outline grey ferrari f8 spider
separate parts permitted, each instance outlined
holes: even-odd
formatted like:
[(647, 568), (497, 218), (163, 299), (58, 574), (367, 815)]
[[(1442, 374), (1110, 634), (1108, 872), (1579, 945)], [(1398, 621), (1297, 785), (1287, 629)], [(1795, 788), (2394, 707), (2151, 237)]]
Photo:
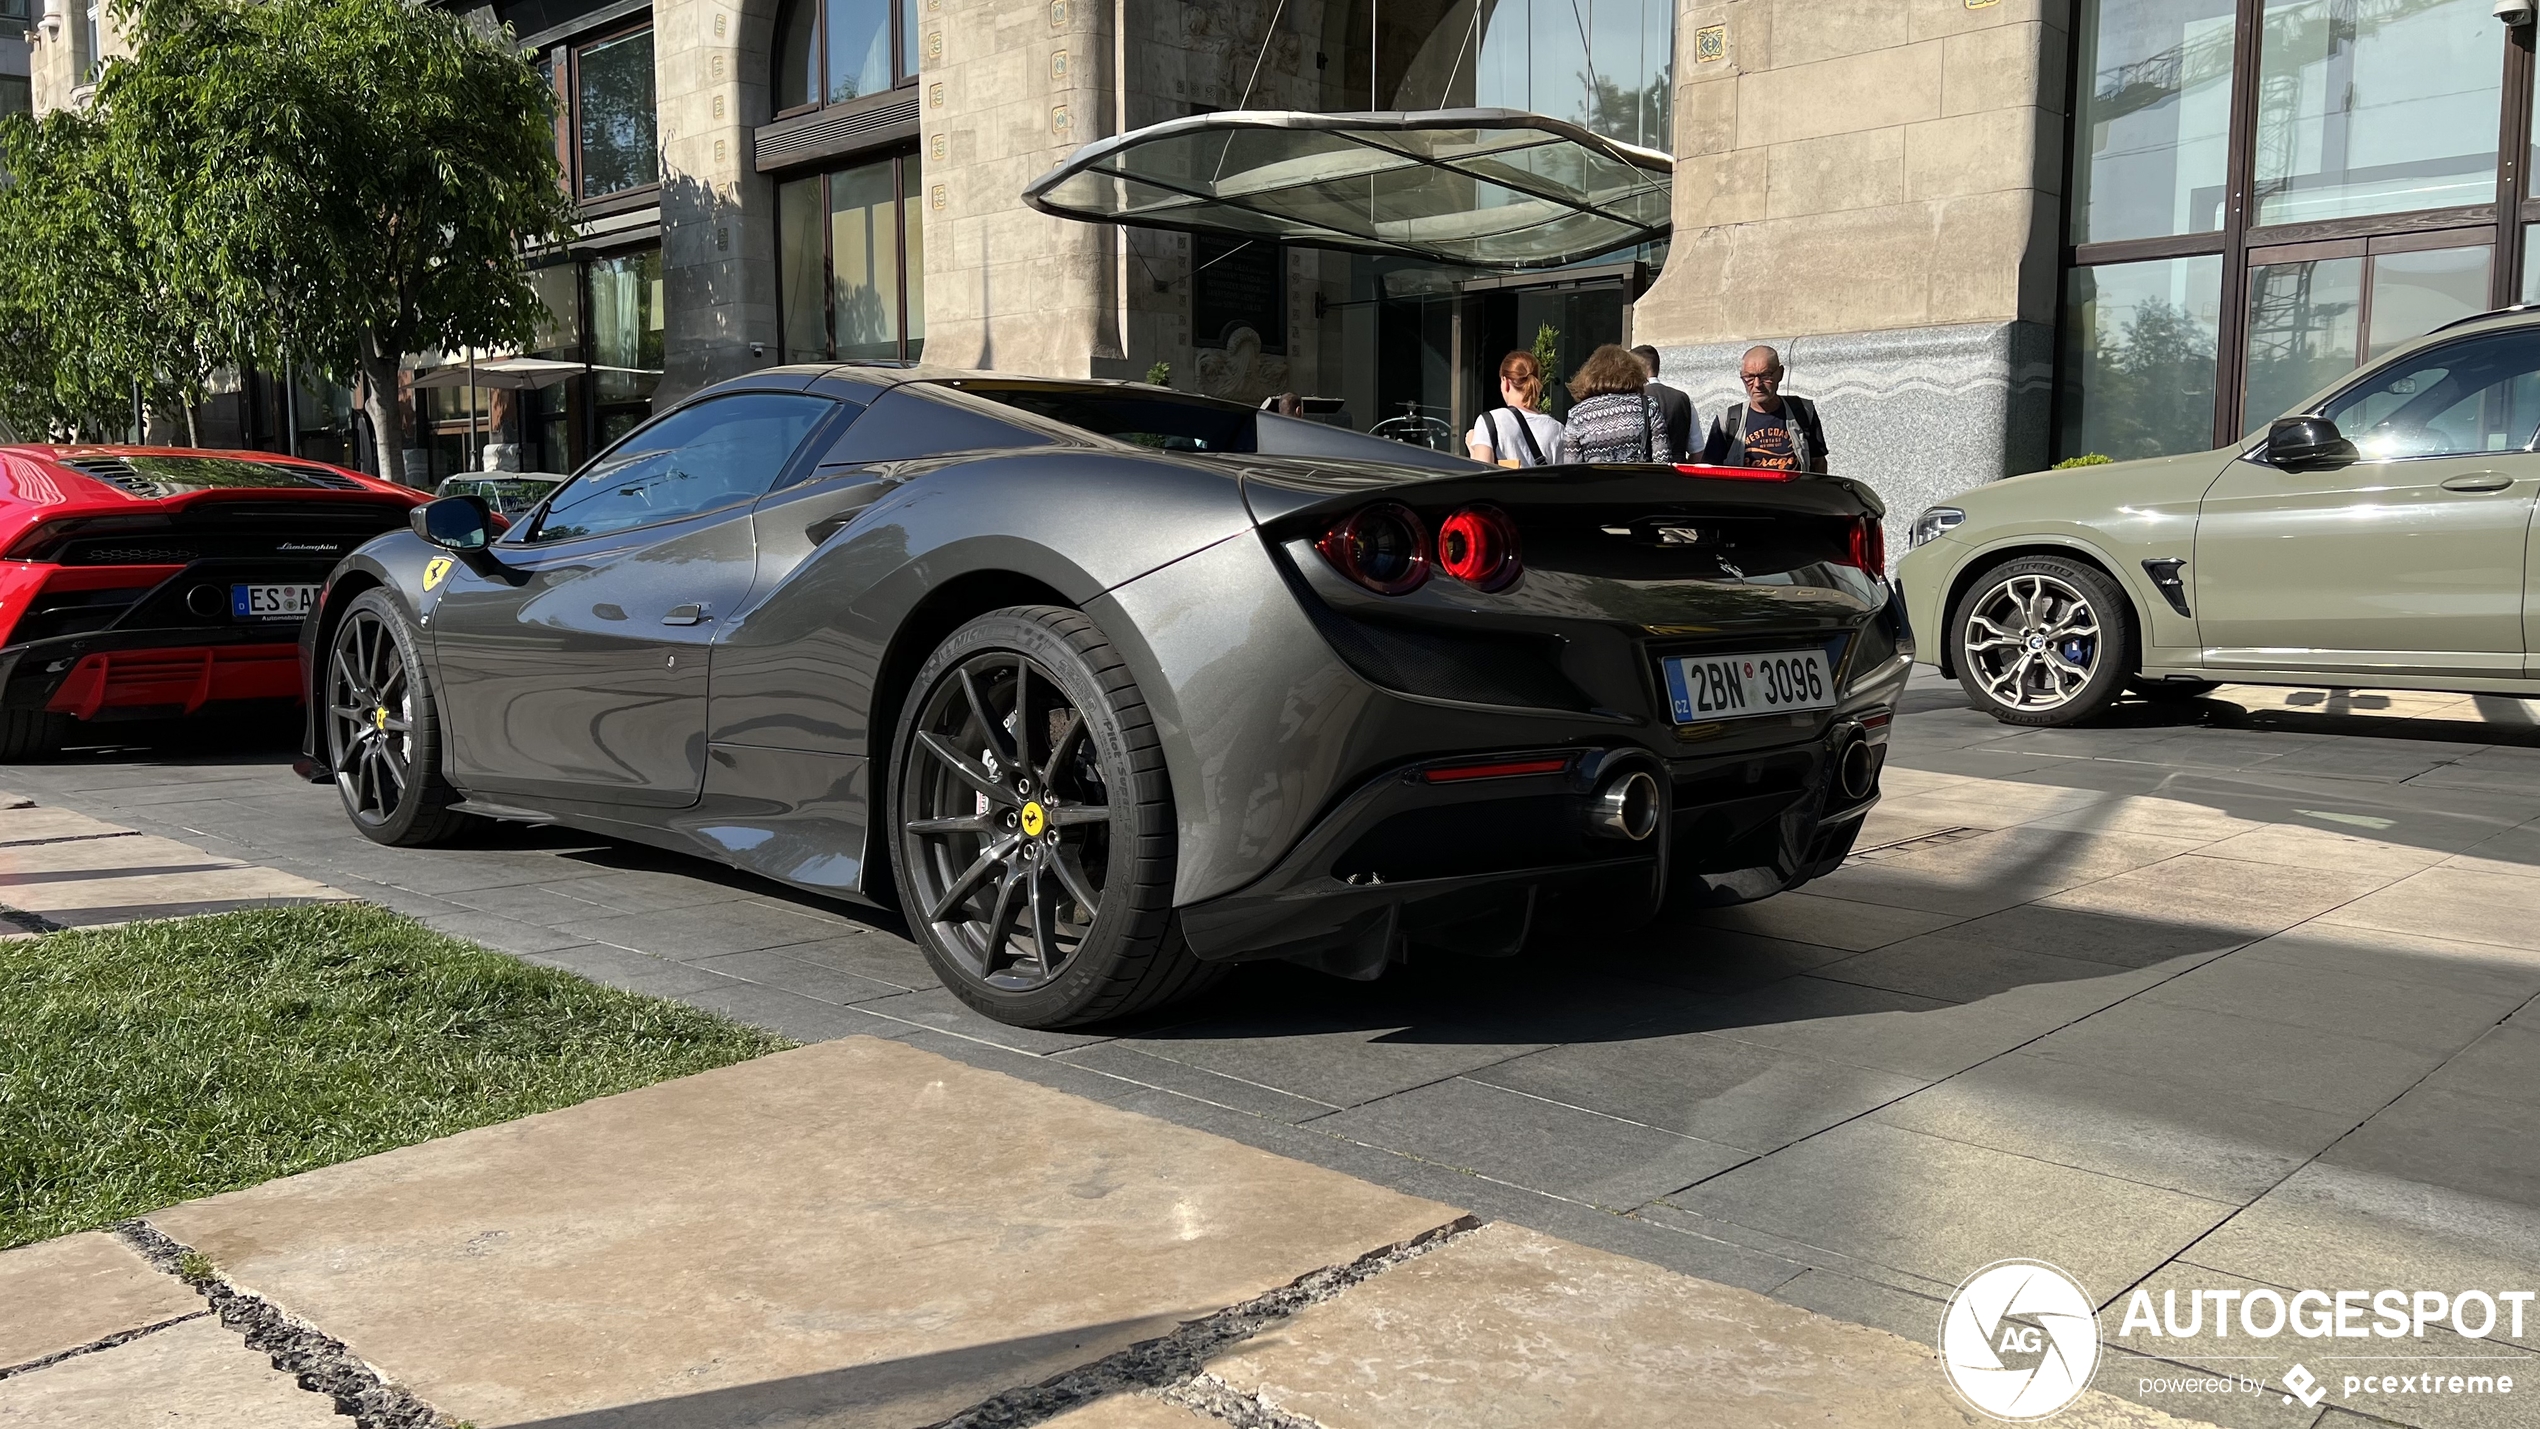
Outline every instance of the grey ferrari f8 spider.
[(906, 367), (780, 367), (714, 386), (653, 419), (508, 525), (471, 495), (437, 500), (336, 567), (304, 629), (311, 777), (334, 782), (357, 829), (390, 846), (449, 840), (478, 818), (550, 822), (703, 856), (810, 891), (896, 908), (946, 985), (993, 1018), (1041, 1028), (1120, 1017), (1192, 994), (1236, 962), (1282, 958), (1358, 979), (1433, 953), (1506, 957), (1555, 932), (1630, 927), (1672, 907), (1761, 899), (1837, 867), (1871, 806), (1912, 647), (1886, 578), (1878, 498), (1853, 480), (1691, 466), (1487, 467), (1319, 424), (1157, 388)]

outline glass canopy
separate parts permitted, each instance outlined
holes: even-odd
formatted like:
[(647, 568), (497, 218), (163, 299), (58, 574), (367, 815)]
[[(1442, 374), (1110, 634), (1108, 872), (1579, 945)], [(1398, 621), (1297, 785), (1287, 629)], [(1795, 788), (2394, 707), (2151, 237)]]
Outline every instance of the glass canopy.
[(1298, 244), (1507, 270), (1556, 267), (1662, 237), (1669, 232), (1672, 157), (1545, 116), (1504, 109), (1455, 109), (1381, 113), (1219, 112), (1176, 119), (1089, 144), (1023, 190), (1024, 201), (1044, 213), (1087, 221), (1273, 239)]

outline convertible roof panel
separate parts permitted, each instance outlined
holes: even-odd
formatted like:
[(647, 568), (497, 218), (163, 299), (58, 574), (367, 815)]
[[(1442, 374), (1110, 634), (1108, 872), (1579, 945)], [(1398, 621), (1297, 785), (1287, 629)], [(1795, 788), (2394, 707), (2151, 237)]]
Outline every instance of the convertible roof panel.
[(1219, 234), (1505, 270), (1557, 267), (1665, 236), (1670, 229), (1672, 158), (1550, 117), (1503, 108), (1331, 114), (1290, 111), (1232, 111), (1176, 119), (1087, 145), (1024, 189), (1024, 201), (1042, 212), (1078, 220)]

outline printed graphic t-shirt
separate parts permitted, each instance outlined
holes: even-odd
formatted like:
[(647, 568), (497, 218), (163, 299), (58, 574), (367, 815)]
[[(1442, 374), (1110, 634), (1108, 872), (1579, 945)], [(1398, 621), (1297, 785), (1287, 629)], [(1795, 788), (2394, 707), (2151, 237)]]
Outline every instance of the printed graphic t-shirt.
[(1787, 409), (1781, 413), (1767, 413), (1750, 407), (1743, 415), (1745, 422), (1745, 446), (1744, 466), (1776, 470), (1796, 470), (1798, 463), (1787, 424)]

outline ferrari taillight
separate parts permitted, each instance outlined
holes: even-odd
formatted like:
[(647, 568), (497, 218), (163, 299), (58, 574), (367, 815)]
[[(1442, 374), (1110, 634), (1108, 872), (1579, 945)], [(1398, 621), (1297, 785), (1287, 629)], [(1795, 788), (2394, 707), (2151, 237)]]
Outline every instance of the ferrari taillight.
[(1884, 577), (1886, 573), (1886, 557), (1883, 521), (1874, 516), (1855, 517), (1847, 534), (1845, 562), (1876, 577)]
[(1437, 564), (1448, 575), (1484, 591), (1498, 591), (1513, 583), (1523, 571), (1515, 522), (1497, 506), (1475, 505), (1456, 510), (1441, 525), (1436, 544)]
[(1377, 594), (1394, 596), (1406, 594), (1422, 585), (1429, 575), (1430, 555), (1425, 528), (1414, 513), (1399, 504), (1387, 502), (1364, 507), (1337, 520), (1317, 539), (1316, 549), (1332, 567), (1354, 583)]

